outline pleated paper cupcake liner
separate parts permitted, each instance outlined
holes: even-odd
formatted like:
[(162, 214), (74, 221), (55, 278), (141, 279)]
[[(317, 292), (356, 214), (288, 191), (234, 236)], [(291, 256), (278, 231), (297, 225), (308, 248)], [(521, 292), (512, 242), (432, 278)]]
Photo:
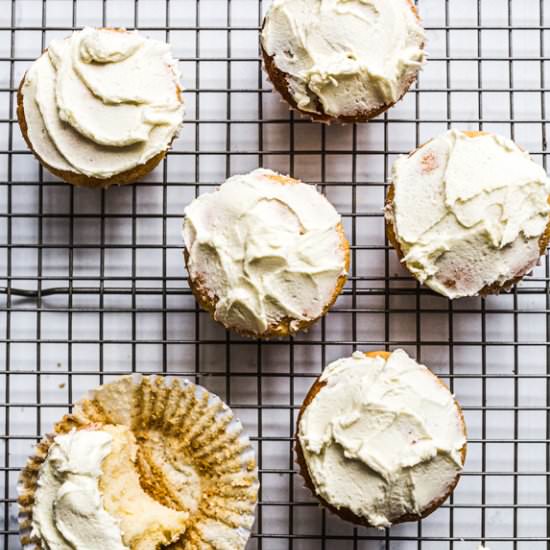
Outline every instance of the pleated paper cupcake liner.
[(237, 550), (244, 548), (251, 534), (259, 486), (255, 454), (248, 437), (244, 434), (242, 425), (230, 409), (220, 398), (188, 380), (182, 382), (161, 377), (149, 377), (135, 375), (123, 377), (95, 389), (77, 403), (72, 414), (66, 416), (54, 426), (54, 434), (48, 435), (39, 443), (21, 474), (18, 487), (20, 512), (19, 516), (21, 540), (25, 549), (41, 550), (41, 545), (32, 532), (32, 511), (40, 467), (46, 458), (55, 436), (70, 431), (108, 424), (125, 426), (133, 432), (139, 449), (136, 465), (142, 488), (153, 498), (168, 508), (189, 512), (189, 521), (182, 538), (168, 547), (172, 550), (189, 550), (202, 547)]

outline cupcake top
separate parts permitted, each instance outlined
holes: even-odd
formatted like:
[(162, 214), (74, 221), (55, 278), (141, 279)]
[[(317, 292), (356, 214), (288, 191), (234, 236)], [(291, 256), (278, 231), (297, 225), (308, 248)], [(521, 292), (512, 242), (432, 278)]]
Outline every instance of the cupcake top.
[(51, 41), (47, 50), (31, 67), (26, 74), (21, 90), (29, 140), (35, 152), (44, 163), (57, 170), (72, 172), (99, 179), (106, 179), (127, 171), (166, 151), (182, 124), (184, 110), (179, 81), (180, 75), (176, 61), (171, 55), (169, 45), (122, 29), (103, 29), (85, 28), (64, 39)]
[(380, 110), (400, 99), (414, 79), (424, 60), (423, 45), (426, 37), (420, 25), (412, 2), (404, 0), (275, 0), (265, 18), (261, 38), (264, 53), (273, 59), (275, 66), (286, 75), (288, 90), (298, 109), (310, 113), (335, 117), (351, 117)]
[(136, 439), (126, 427), (106, 425), (95, 429), (77, 430), (55, 437), (39, 473), (32, 520), (33, 529), (32, 536), (39, 540), (43, 548), (50, 550), (80, 549), (93, 550), (120, 550), (146, 547), (153, 548), (176, 541), (185, 531), (189, 516), (186, 512), (173, 510), (152, 499), (141, 487), (139, 476), (135, 466), (137, 451)]
[(259, 484), (254, 452), (240, 422), (218, 397), (187, 381), (181, 382), (150, 377), (126, 376), (100, 387), (75, 405), (74, 411), (55, 425), (55, 435), (45, 437), (22, 472), (19, 487), (20, 523), (21, 539), (24, 546), (44, 550), (142, 550), (156, 548), (227, 548), (243, 550), (250, 536)]
[(258, 169), (249, 174), (235, 176), (226, 181), (217, 191), (201, 195), (185, 210), (184, 237), (187, 253), (187, 265), (192, 282), (215, 303), (214, 318), (226, 326), (248, 334), (261, 335), (285, 319), (291, 319), (290, 332), (298, 330), (300, 322), (317, 319), (334, 297), (339, 279), (346, 274), (347, 253), (339, 216), (333, 206), (313, 186), (281, 176), (269, 170)]
[(330, 364), (319, 379), (322, 386), (313, 399), (303, 410), (298, 429), (298, 436), (309, 474), (318, 495), (336, 509), (346, 509), (375, 527), (386, 527), (408, 515), (419, 516), (426, 513), (451, 491), (462, 468), (466, 438), (461, 412), (450, 392), (427, 368), (417, 363), (402, 350), (397, 350), (387, 357), (369, 357), (359, 352)]
[(390, 220), (407, 268), (422, 282), (437, 292), (451, 298), (476, 295), (488, 286), (495, 285), (501, 286), (514, 279), (524, 275), (534, 268), (541, 254), (541, 239), (550, 220), (550, 208), (548, 202), (550, 191), (550, 181), (544, 169), (533, 161), (528, 154), (511, 141), (495, 135), (483, 133), (467, 133), (451, 130), (429, 142), (408, 156), (402, 157), (395, 162), (392, 173), (394, 195), (388, 206), (387, 215)]

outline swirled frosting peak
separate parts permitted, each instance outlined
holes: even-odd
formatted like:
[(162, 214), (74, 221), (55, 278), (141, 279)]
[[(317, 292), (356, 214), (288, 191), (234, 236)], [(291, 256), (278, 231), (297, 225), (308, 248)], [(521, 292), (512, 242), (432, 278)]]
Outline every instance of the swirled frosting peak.
[(420, 517), (452, 489), (462, 468), (462, 450), (466, 442), (465, 431), (460, 411), (451, 394), (427, 368), (417, 363), (402, 350), (397, 350), (388, 357), (368, 357), (359, 352), (330, 364), (319, 379), (323, 386), (305, 408), (298, 426), (298, 436), (309, 473), (318, 495), (335, 508), (349, 510), (375, 527), (387, 527), (404, 516), (411, 514)]
[(122, 29), (104, 29), (84, 28), (65, 39), (52, 41), (47, 50), (31, 67), (26, 75), (22, 90), (28, 137), (36, 154), (53, 169), (72, 172), (99, 179), (106, 179), (134, 168), (166, 150), (182, 125), (184, 110), (179, 83), (180, 76), (176, 61), (172, 58), (169, 45)]
[(249, 174), (235, 176), (226, 181), (217, 191), (200, 196), (185, 211), (184, 236), (187, 253), (187, 265), (191, 280), (203, 290), (216, 305), (214, 316), (228, 328), (234, 328), (248, 334), (260, 335), (284, 319), (291, 318), (290, 331), (294, 330), (294, 323), (316, 319), (330, 303), (335, 294), (339, 278), (346, 273), (346, 253), (339, 215), (330, 203), (312, 186), (280, 175), (268, 170), (258, 169)]
[(387, 211), (407, 267), (419, 280), (438, 292), (450, 298), (477, 295), (482, 289), (495, 284), (500, 286), (526, 274), (535, 267), (541, 254), (540, 240), (550, 220), (550, 181), (544, 169), (532, 160), (528, 154), (511, 141), (495, 135), (482, 133), (473, 134), (452, 130), (429, 142), (410, 155), (399, 158), (393, 167), (394, 198)]
[(376, 110), (396, 102), (405, 92), (424, 61), (424, 32), (417, 19), (412, 3), (407, 0), (274, 0), (265, 20), (261, 38), (264, 51), (274, 62), (278, 69), (287, 75), (288, 89), (300, 110), (335, 117), (356, 115)]

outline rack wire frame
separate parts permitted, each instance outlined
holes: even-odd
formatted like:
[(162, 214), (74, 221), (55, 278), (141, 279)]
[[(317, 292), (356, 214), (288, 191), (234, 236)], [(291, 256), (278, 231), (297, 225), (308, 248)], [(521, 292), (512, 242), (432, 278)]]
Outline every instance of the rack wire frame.
[[(18, 548), (16, 485), (19, 470), (36, 442), (85, 390), (114, 376), (135, 371), (188, 377), (221, 395), (241, 417), (257, 449), (262, 486), (251, 549), (467, 549), (483, 541), (493, 550), (550, 548), (550, 264), (547, 256), (531, 276), (506, 296), (448, 302), (415, 284), (399, 265), (384, 236), (382, 206), (393, 158), (450, 126), (494, 130), (522, 140), (546, 167), (550, 6), (546, 0), (418, 0), (417, 5), (427, 24), (431, 62), (401, 106), (365, 126), (325, 127), (304, 120), (279, 103), (263, 73), (257, 47), (257, 35), (268, 0), (1, 0), (0, 27), (0, 411), (1, 532), (2, 548)], [(470, 431), (468, 464), (456, 494), (434, 515), (422, 522), (380, 531), (347, 526), (320, 508), (303, 487), (294, 466), (293, 437), (296, 414), (309, 385), (327, 362), (353, 350), (393, 349), (402, 346), (443, 376), (463, 404)], [(186, 203), (236, 172), (261, 165), (280, 169), (319, 185), (340, 210), (351, 242), (352, 266), (348, 284), (333, 311), (308, 334), (273, 342), (245, 341), (219, 329), (192, 300), (180, 255), (182, 246), (178, 230)], [(15, 113), (17, 85), (25, 69), (54, 36), (62, 36), (83, 25), (133, 27), (179, 46), (189, 111), (180, 142), (147, 182), (122, 189), (90, 192), (61, 184), (40, 168), (20, 139)], [(456, 97), (467, 98), (474, 109), (457, 112)], [(454, 81), (460, 65), (466, 65), (467, 77)], [(505, 72), (493, 82), (492, 62)]]

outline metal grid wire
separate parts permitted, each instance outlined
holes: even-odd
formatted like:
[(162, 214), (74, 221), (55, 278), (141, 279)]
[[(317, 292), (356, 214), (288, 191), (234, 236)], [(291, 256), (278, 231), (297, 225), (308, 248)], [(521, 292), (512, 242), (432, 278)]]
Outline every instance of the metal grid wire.
[[(418, 4), (428, 32), (430, 60), (417, 85), (396, 108), (369, 124), (325, 127), (302, 119), (282, 105), (262, 72), (258, 51), (258, 31), (267, 0), (0, 0), (0, 456), (1, 540), (4, 548), (17, 549), (16, 479), (35, 442), (87, 390), (116, 375), (133, 371), (189, 377), (223, 397), (242, 419), (257, 448), (262, 487), (251, 549), (310, 549), (473, 550), (483, 541), (493, 550), (550, 548), (550, 266), (548, 258), (514, 291), (505, 296), (449, 302), (419, 287), (402, 269), (384, 237), (382, 206), (392, 160), (449, 127), (492, 130), (514, 138), (546, 163), (550, 2), (546, 0), (420, 0)], [(295, 416), (309, 385), (328, 362), (356, 350), (392, 349), (403, 347), (446, 379), (463, 405), (469, 429), (469, 454), (466, 471), (453, 497), (427, 520), (382, 531), (352, 527), (320, 509), (295, 472), (292, 448)], [(332, 312), (308, 333), (288, 340), (262, 343), (238, 338), (223, 331), (197, 308), (188, 287), (181, 256), (180, 228), (185, 204), (231, 175), (263, 165), (318, 184), (342, 214), (352, 245), (352, 277)], [(104, 191), (77, 189), (59, 182), (40, 168), (23, 143), (15, 117), (16, 89), (24, 71), (50, 41), (84, 25), (134, 27), (151, 36), (169, 40), (181, 61), (188, 113), (182, 135), (165, 161), (143, 184)]]

